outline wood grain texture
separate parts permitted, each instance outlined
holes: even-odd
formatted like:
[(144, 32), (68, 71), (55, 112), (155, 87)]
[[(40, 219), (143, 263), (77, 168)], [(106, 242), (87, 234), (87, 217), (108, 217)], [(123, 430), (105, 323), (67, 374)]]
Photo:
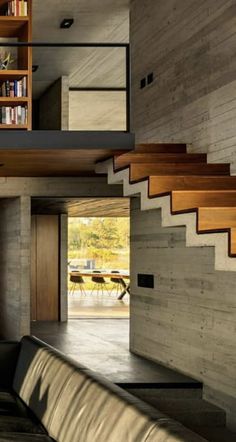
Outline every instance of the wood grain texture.
[(195, 163), (191, 164), (185, 163), (167, 163), (155, 164), (151, 163), (139, 164), (130, 164), (130, 180), (131, 182), (140, 180), (151, 175), (186, 175), (188, 176), (193, 175), (198, 176), (205, 175), (229, 175), (229, 169), (228, 164), (213, 164)]
[(236, 207), (223, 207), (200, 207), (198, 210), (198, 231), (206, 231), (216, 229), (214, 230), (221, 229), (227, 229), (231, 227), (236, 227)]
[(36, 216), (32, 216), (31, 219), (31, 276), (30, 289), (31, 311), (31, 321), (36, 321), (37, 317), (37, 220)]
[(145, 153), (131, 152), (129, 153), (123, 154), (119, 156), (114, 156), (114, 169), (117, 169), (125, 167), (133, 163), (134, 164), (157, 163), (197, 163), (206, 162), (206, 154), (185, 154), (177, 153), (179, 154), (169, 153)]
[(228, 176), (166, 176), (149, 176), (149, 196), (154, 197), (158, 195), (163, 194), (169, 193), (173, 190), (179, 191), (184, 190), (182, 191), (188, 190), (186, 191), (194, 190), (192, 191), (200, 190), (236, 190), (236, 177)]
[[(44, 150), (34, 149), (26, 150), (22, 149), (18, 150), (5, 150), (0, 148), (0, 176), (5, 177), (56, 177), (65, 176), (67, 177), (83, 175), (88, 176), (95, 176), (95, 171), (94, 170), (96, 161), (102, 160), (112, 156), (117, 151), (112, 151), (108, 149), (93, 149), (89, 150), (83, 149), (79, 150), (75, 149), (52, 149)], [(117, 153), (121, 152), (118, 148)]]
[(54, 215), (36, 215), (36, 253), (36, 290), (32, 294), (32, 296), (36, 295), (36, 299), (32, 302), (36, 304), (36, 320), (40, 321), (57, 321), (59, 318), (59, 217)]
[[(236, 174), (236, 153), (235, 149), (236, 137), (235, 119), (236, 115), (235, 86), (236, 88), (235, 71), (236, 63), (235, 59), (236, 43), (234, 30), (236, 23), (236, 6), (234, 0), (208, 0), (204, 1), (186, 0), (179, 2), (160, 0), (148, 0), (143, 3), (138, 0), (131, 0), (131, 19), (130, 24), (132, 67), (132, 129), (136, 134), (138, 142), (182, 142), (191, 143), (188, 151), (199, 152), (208, 152), (209, 162), (230, 162), (232, 173)], [(144, 89), (140, 90), (139, 85), (140, 80), (150, 72), (154, 72), (154, 82)]]
[(129, 198), (57, 198), (32, 198), (32, 213), (37, 214), (67, 214), (72, 217), (128, 217), (130, 208)]
[(198, 207), (219, 207), (236, 206), (236, 191), (208, 191), (204, 190), (202, 191), (172, 191), (171, 196), (172, 211), (175, 212), (187, 210)]
[(149, 142), (151, 143), (144, 143), (136, 144), (135, 149), (136, 152), (141, 153), (186, 153), (187, 149), (186, 144), (166, 143), (155, 143)]

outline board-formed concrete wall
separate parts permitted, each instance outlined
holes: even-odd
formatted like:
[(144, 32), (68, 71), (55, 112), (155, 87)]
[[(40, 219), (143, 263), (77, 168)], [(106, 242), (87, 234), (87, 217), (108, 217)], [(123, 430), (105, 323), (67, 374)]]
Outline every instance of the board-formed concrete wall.
[[(214, 271), (214, 247), (186, 247), (184, 227), (165, 228), (161, 227), (161, 213), (160, 209), (145, 211), (140, 211), (138, 198), (133, 198), (131, 206), (131, 326), (130, 332), (131, 340), (131, 351), (177, 369), (199, 380), (203, 381), (205, 397), (223, 408), (227, 411), (229, 425), (236, 427), (236, 392), (235, 377), (236, 355), (236, 336), (235, 332), (236, 316), (236, 272)], [(137, 287), (137, 273), (154, 274), (154, 289)]]
[[(131, 0), (131, 13), (130, 26), (132, 73), (132, 131), (136, 133), (136, 142), (179, 142), (190, 143), (189, 152), (207, 152), (209, 162), (231, 162), (231, 173), (236, 174), (236, 40), (235, 36), (236, 14), (236, 0), (180, 0)], [(229, 424), (236, 429), (236, 386), (235, 382), (236, 350), (235, 325), (236, 321), (236, 273), (214, 271), (214, 248), (185, 248), (185, 228), (164, 229), (160, 227), (160, 212), (156, 210), (142, 213), (138, 208), (133, 208), (131, 215), (131, 272), (132, 276), (131, 317), (131, 349), (137, 353), (181, 370), (203, 381), (206, 397), (227, 410)], [(155, 290), (137, 288), (136, 277), (138, 272), (155, 274)], [(140, 80), (153, 71), (154, 82), (140, 90)]]
[[(235, 36), (236, 16), (236, 5), (235, 0), (179, 0), (131, 0), (131, 22), (130, 26), (132, 63), (132, 129), (135, 133), (138, 141), (184, 142), (192, 144), (190, 151), (209, 152), (208, 159), (211, 162), (230, 162), (232, 172), (236, 174), (236, 74), (236, 40)], [(154, 73), (154, 82), (144, 89), (139, 89), (140, 79), (152, 72)]]
[(30, 259), (30, 199), (26, 197), (18, 198), (9, 198), (0, 200), (0, 297), (0, 333), (1, 339), (18, 339), (23, 335), (29, 333), (30, 297), (30, 283), (28, 271), (29, 271)]

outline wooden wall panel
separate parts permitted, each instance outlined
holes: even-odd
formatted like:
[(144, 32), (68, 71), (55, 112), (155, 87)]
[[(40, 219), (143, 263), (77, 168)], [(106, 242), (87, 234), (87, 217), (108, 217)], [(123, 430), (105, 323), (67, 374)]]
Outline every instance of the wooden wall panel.
[(37, 270), (36, 272), (37, 264), (37, 251), (36, 247), (37, 241), (36, 242), (37, 237), (36, 232), (37, 234), (36, 225), (37, 217), (33, 215), (31, 218), (31, 320), (33, 321), (37, 319), (36, 299), (37, 295), (37, 289), (36, 280)]
[[(178, 2), (173, 0), (147, 0), (143, 2), (131, 0), (131, 31), (132, 75), (132, 129), (135, 133), (138, 141), (186, 142), (193, 144), (188, 150), (196, 152), (209, 152), (208, 159), (212, 162), (231, 162), (232, 173), (236, 174), (236, 128), (235, 124), (236, 114), (236, 81), (235, 77), (236, 63), (236, 41), (235, 37), (236, 15), (236, 5), (234, 0), (182, 0)], [(143, 90), (139, 88), (140, 79), (150, 72), (154, 72), (155, 81)]]
[[(34, 251), (32, 255), (32, 278), (36, 281), (34, 286), (34, 280), (32, 287), (32, 297), (37, 298), (32, 300), (32, 317), (35, 316), (36, 321), (55, 321), (59, 320), (59, 238), (59, 217), (55, 215), (35, 215), (35, 220), (32, 224), (33, 230), (32, 237), (36, 236), (36, 252)], [(33, 233), (35, 229), (37, 233)], [(36, 264), (33, 263), (35, 259)], [(36, 290), (34, 288), (36, 284)]]

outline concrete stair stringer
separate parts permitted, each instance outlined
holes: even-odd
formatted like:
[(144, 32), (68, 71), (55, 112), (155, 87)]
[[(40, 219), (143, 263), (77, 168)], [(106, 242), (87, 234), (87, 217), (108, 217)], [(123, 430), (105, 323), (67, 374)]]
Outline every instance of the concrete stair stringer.
[(185, 226), (186, 230), (186, 247), (215, 247), (215, 269), (223, 271), (236, 271), (236, 259), (232, 258), (228, 256), (228, 232), (210, 233), (197, 233), (197, 219), (196, 212), (177, 214), (172, 214), (170, 196), (150, 198), (148, 196), (148, 180), (140, 181), (136, 183), (130, 183), (129, 178), (129, 168), (114, 172), (113, 163), (113, 158), (97, 164), (96, 169), (96, 173), (105, 173), (108, 177), (108, 184), (123, 184), (123, 193), (125, 197), (136, 196), (140, 196), (141, 210), (161, 209), (162, 225), (164, 227), (178, 227)]

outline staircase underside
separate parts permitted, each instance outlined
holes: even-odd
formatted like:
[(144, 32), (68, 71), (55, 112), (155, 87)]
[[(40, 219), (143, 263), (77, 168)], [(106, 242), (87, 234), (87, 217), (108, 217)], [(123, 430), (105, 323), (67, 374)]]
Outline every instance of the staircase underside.
[(206, 154), (193, 154), (187, 153), (186, 144), (144, 144), (136, 146), (136, 149), (130, 152), (116, 155), (106, 161), (98, 162), (96, 168), (96, 173), (107, 173), (109, 184), (123, 184), (124, 196), (140, 195), (141, 203), (141, 210), (162, 209), (162, 227), (179, 226), (186, 226), (186, 246), (191, 247), (196, 246), (201, 247), (208, 246), (215, 247), (215, 270), (236, 271), (236, 176), (230, 176), (230, 164), (208, 164)]

